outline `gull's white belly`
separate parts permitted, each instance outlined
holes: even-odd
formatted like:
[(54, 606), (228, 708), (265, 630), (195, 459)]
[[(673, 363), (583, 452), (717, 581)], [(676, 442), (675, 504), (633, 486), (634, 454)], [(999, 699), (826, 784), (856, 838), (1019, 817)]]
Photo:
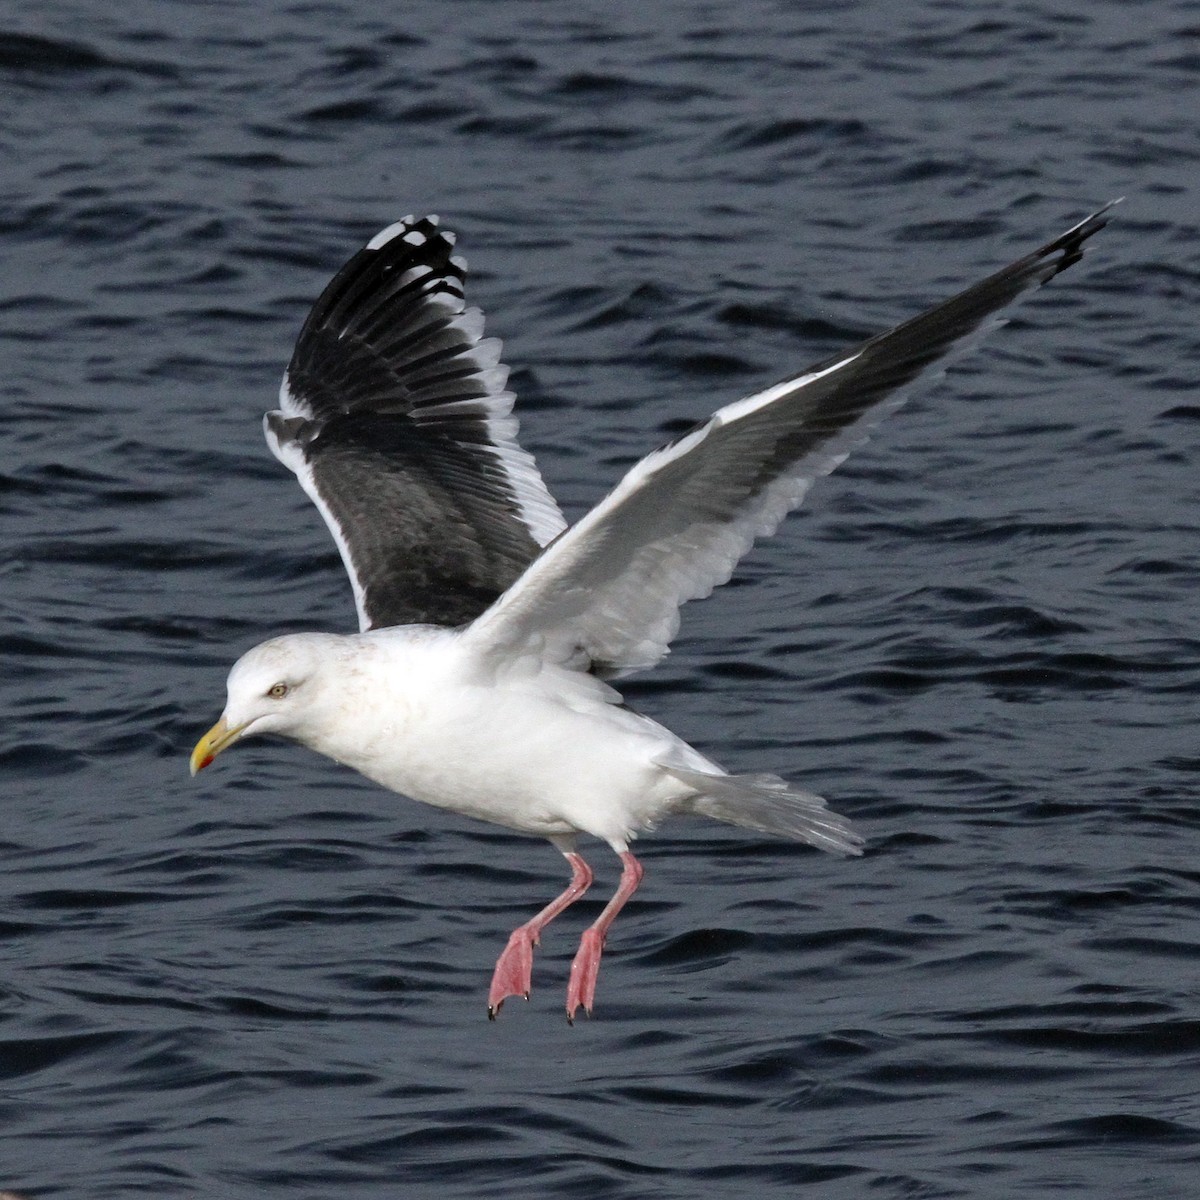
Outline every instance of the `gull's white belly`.
[(549, 836), (582, 832), (619, 844), (669, 811), (688, 790), (662, 771), (656, 761), (685, 746), (661, 726), (603, 702), (575, 708), (556, 697), (520, 689), (452, 685), (407, 707), (402, 719), (382, 725), (363, 752), (334, 755), (386, 787), (426, 803), (530, 833)]

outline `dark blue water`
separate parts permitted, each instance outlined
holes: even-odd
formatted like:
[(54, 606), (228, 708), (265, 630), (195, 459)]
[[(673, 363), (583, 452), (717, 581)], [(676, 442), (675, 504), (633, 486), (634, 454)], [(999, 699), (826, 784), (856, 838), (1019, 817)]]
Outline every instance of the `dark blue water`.
[[(803, 3), (294, 3), (49, 0), (0, 18), (0, 278), (3, 679), (0, 683), (0, 1186), (49, 1197), (598, 1197), (1191, 1197), (1200, 1178), (1200, 752), (1196, 744), (1200, 547), (1200, 3)], [(239, 652), (276, 631), (354, 627), (350, 594), (325, 529), (258, 433), (308, 303), (358, 243), (405, 212), (440, 211), (472, 262), (471, 295), (506, 342), (530, 450), (573, 517), (640, 455), (696, 417), (951, 293), (1120, 194), (1129, 197), (1085, 261), (1053, 283), (946, 380), (891, 419), (710, 602), (690, 608), (671, 660), (629, 688), (630, 699), (736, 770), (776, 770), (831, 798), (871, 840), (853, 863), (723, 827), (679, 821), (639, 844), (648, 879), (613, 930), (593, 1021), (568, 1028), (561, 1009), (569, 955), (617, 875), (611, 854), (596, 850), (601, 887), (547, 934), (531, 1000), (485, 1020), (486, 982), (504, 937), (563, 884), (563, 860), (547, 846), (407, 803), (298, 748), (248, 744), (192, 783), (185, 755), (222, 706), (224, 671)]]

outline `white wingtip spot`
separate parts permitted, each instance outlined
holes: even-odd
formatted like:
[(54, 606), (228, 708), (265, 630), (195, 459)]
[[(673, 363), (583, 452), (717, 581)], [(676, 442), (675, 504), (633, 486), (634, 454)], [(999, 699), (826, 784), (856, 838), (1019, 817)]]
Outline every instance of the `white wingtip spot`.
[(408, 233), (413, 221), (413, 217), (409, 215), (389, 225), (378, 233), (367, 242), (365, 249), (372, 251), (379, 249), (397, 237)]
[[(367, 250), (377, 250), (396, 238), (401, 237), (409, 244), (416, 246), (424, 244), (429, 236), (413, 228), (418, 220), (413, 214), (408, 214), (400, 220), (389, 225), (376, 234), (366, 245)], [(435, 213), (420, 219), (436, 227), (440, 219)], [(455, 234), (438, 232), (451, 246), (455, 241)]]

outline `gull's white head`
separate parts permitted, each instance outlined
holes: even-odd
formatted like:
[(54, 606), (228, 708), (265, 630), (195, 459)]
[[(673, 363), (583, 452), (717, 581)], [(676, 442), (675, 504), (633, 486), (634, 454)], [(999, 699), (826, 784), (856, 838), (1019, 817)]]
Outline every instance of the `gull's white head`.
[(271, 733), (306, 742), (306, 733), (320, 707), (318, 703), (325, 686), (332, 642), (342, 640), (319, 634), (300, 634), (276, 638), (256, 646), (236, 662), (228, 675), (226, 707), (217, 723), (197, 742), (190, 759), (192, 775), (209, 765), (221, 751), (244, 737)]

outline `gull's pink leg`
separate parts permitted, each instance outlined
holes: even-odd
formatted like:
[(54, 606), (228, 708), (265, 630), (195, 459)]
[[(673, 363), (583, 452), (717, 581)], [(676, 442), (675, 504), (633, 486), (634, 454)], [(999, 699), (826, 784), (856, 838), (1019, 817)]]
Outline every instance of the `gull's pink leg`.
[(595, 922), (585, 931), (571, 969), (567, 998), (568, 1021), (573, 1024), (577, 1009), (582, 1006), (590, 1018), (592, 1012), (598, 969), (608, 929), (616, 916), (641, 883), (643, 876), (643, 867), (627, 849), (619, 852), (624, 865), (618, 889)]
[(528, 999), (531, 985), (533, 947), (538, 944), (541, 931), (566, 908), (584, 894), (593, 880), (593, 873), (588, 865), (578, 853), (563, 851), (572, 869), (572, 880), (566, 889), (532, 919), (515, 930), (512, 934), (496, 965), (489, 993), (488, 1010), (489, 1019), (494, 1020), (505, 998), (518, 995)]

